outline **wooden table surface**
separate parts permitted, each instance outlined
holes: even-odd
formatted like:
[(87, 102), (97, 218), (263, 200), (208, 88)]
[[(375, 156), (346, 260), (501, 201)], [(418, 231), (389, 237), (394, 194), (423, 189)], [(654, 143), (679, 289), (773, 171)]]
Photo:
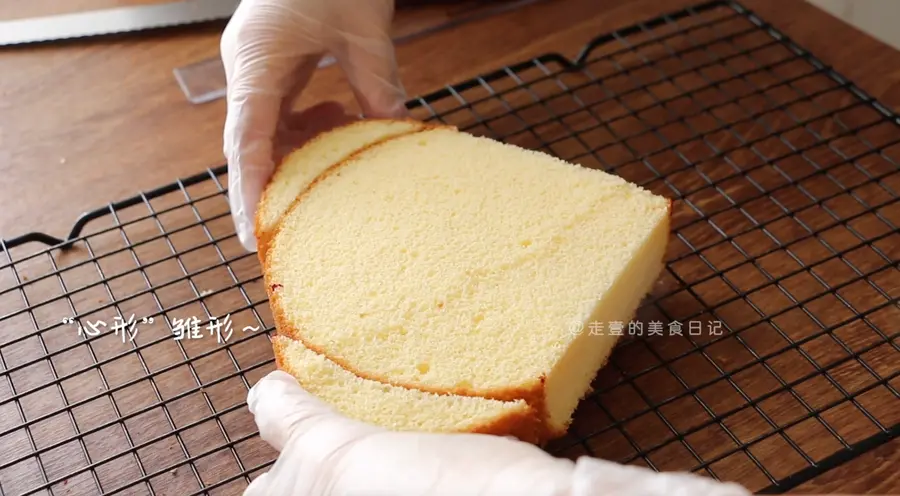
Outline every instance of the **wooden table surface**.
[[(222, 163), (223, 101), (197, 106), (187, 103), (172, 75), (173, 68), (217, 55), (220, 26), (147, 35), (0, 50), (0, 237), (7, 239), (32, 230), (63, 236), (80, 213)], [(552, 51), (573, 57), (592, 36), (694, 3), (688, 0), (550, 0), (487, 20), (477, 21), (400, 46), (397, 51), (403, 80), (410, 95), (422, 94), (504, 65)], [(900, 53), (799, 0), (747, 0), (744, 4), (893, 109), (900, 109)], [(795, 492), (810, 494), (834, 492), (864, 494), (900, 493), (900, 441), (894, 441), (798, 488)], [(11, 18), (125, 4), (151, 3), (155, 0), (32, 0), (0, 3), (0, 18)], [(332, 67), (317, 74), (303, 100), (307, 103), (327, 98), (354, 105), (338, 71)], [(454, 8), (429, 6), (427, 11), (398, 13), (398, 29), (410, 29)]]

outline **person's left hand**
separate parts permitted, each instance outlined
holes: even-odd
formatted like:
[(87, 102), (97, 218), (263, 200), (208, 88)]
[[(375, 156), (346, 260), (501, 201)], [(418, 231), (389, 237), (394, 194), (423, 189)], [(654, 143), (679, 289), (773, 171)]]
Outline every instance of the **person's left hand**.
[(480, 495), (575, 496), (750, 496), (743, 488), (687, 473), (657, 473), (647, 469), (583, 457), (576, 462), (554, 457), (537, 447), (514, 439), (482, 434), (442, 434), (390, 431), (345, 417), (301, 388), (293, 376), (277, 370), (264, 377), (249, 391), (248, 404), (263, 439), (281, 453), (268, 472), (257, 477), (246, 490), (245, 495), (362, 496), (457, 496)]
[(238, 239), (247, 250), (256, 251), (255, 215), (262, 192), (281, 156), (300, 145), (309, 136), (342, 123), (351, 118), (337, 103), (322, 104), (300, 114), (293, 113), (295, 102), (303, 92), (326, 53), (332, 55), (349, 83), (362, 113), (367, 117), (406, 117), (405, 93), (400, 80), (390, 31), (394, 7), (394, 0), (243, 0), (222, 35), (220, 49), (227, 85), (226, 103), (227, 111), (223, 132), (223, 151), (227, 161), (229, 182), (228, 199)]

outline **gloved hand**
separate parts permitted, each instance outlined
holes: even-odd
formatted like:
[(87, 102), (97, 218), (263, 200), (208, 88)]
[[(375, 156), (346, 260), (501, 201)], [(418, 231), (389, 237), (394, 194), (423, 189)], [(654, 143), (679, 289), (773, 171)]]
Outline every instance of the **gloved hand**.
[(398, 78), (393, 45), (389, 33), (394, 7), (393, 0), (243, 0), (223, 33), (220, 50), (227, 81), (227, 115), (224, 130), (224, 152), (228, 164), (229, 200), (237, 234), (244, 248), (255, 251), (254, 218), (261, 193), (281, 156), (313, 135), (351, 118), (339, 104), (327, 103), (302, 114), (291, 114), (293, 103), (308, 83), (321, 58), (327, 53), (334, 57), (346, 76), (366, 117), (392, 117), (405, 115), (405, 94)]
[(687, 473), (659, 473), (639, 467), (621, 465), (587, 457), (580, 458), (577, 462), (553, 457), (535, 446), (508, 438), (475, 434), (433, 434), (389, 431), (344, 417), (301, 388), (292, 376), (278, 370), (264, 377), (250, 391), (248, 401), (262, 438), (281, 453), (269, 472), (258, 476), (245, 491), (246, 496), (279, 495), (327, 496), (340, 495), (367, 496), (466, 496), (470, 495), (597, 496), (750, 496), (743, 488)]

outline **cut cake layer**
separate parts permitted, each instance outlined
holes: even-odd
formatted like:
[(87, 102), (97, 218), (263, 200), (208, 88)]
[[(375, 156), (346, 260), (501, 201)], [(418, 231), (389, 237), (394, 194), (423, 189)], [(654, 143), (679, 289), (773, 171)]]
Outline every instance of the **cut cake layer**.
[(551, 436), (563, 435), (577, 405), (618, 340), (610, 332), (587, 332), (592, 323), (628, 322), (662, 270), (669, 230), (670, 202), (616, 176), (566, 163), (549, 155), (450, 130), (432, 129), (394, 137), (365, 148), (319, 176), (282, 218), (271, 240), (265, 263), (266, 286), (279, 330), (361, 378), (411, 389), (512, 401), (525, 400), (538, 411)]
[[(465, 432), (515, 436), (523, 441), (538, 443), (543, 428), (535, 411), (522, 400), (509, 402), (457, 395), (441, 395), (393, 386), (360, 378), (306, 347), (301, 342), (277, 335), (272, 341), (278, 368), (294, 376), (304, 388), (349, 417), (394, 430), (408, 430), (432, 432)], [(267, 239), (290, 204), (317, 176), (359, 150), (385, 139), (431, 127), (414, 121), (367, 120), (340, 127), (323, 134), (286, 158), (274, 176), (262, 199), (257, 220), (260, 254), (264, 253)]]
[(536, 413), (525, 401), (502, 401), (455, 395), (439, 395), (385, 384), (360, 378), (320, 355), (308, 349), (301, 343), (282, 336), (275, 336), (272, 341), (278, 368), (294, 376), (303, 388), (348, 417), (396, 431), (479, 433), (514, 436), (526, 442), (536, 443), (542, 427)]
[(379, 141), (423, 129), (427, 127), (423, 122), (411, 120), (370, 119), (358, 121), (338, 127), (321, 134), (290, 154), (280, 163), (262, 194), (257, 208), (256, 225), (257, 250), (259, 258), (263, 261), (272, 235), (279, 221), (299, 194), (307, 188), (312, 181), (327, 169), (363, 148)]

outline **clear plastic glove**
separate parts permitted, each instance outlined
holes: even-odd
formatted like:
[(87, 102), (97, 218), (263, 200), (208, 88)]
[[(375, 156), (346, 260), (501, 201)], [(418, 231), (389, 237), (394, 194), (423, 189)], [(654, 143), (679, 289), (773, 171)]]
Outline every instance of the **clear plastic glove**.
[(508, 438), (476, 434), (433, 434), (389, 431), (344, 417), (302, 389), (291, 375), (276, 370), (263, 378), (250, 391), (248, 403), (263, 439), (281, 453), (269, 472), (258, 476), (246, 490), (245, 495), (364, 496), (491, 496), (495, 495), (564, 496), (750, 496), (749, 492), (734, 484), (724, 484), (688, 473), (659, 473), (640, 467), (626, 466), (587, 457), (580, 458), (577, 462), (553, 457), (535, 446)]
[(336, 58), (354, 91), (363, 113), (366, 117), (397, 117), (405, 115), (405, 94), (398, 77), (393, 45), (389, 33), (394, 7), (393, 0), (243, 0), (223, 33), (220, 50), (227, 81), (227, 115), (224, 130), (224, 151), (228, 166), (229, 184), (229, 200), (237, 234), (244, 248), (255, 251), (254, 218), (261, 193), (281, 156), (313, 135), (352, 118), (337, 103), (327, 103), (300, 114), (292, 114), (293, 104), (310, 80), (321, 58), (327, 53)]

